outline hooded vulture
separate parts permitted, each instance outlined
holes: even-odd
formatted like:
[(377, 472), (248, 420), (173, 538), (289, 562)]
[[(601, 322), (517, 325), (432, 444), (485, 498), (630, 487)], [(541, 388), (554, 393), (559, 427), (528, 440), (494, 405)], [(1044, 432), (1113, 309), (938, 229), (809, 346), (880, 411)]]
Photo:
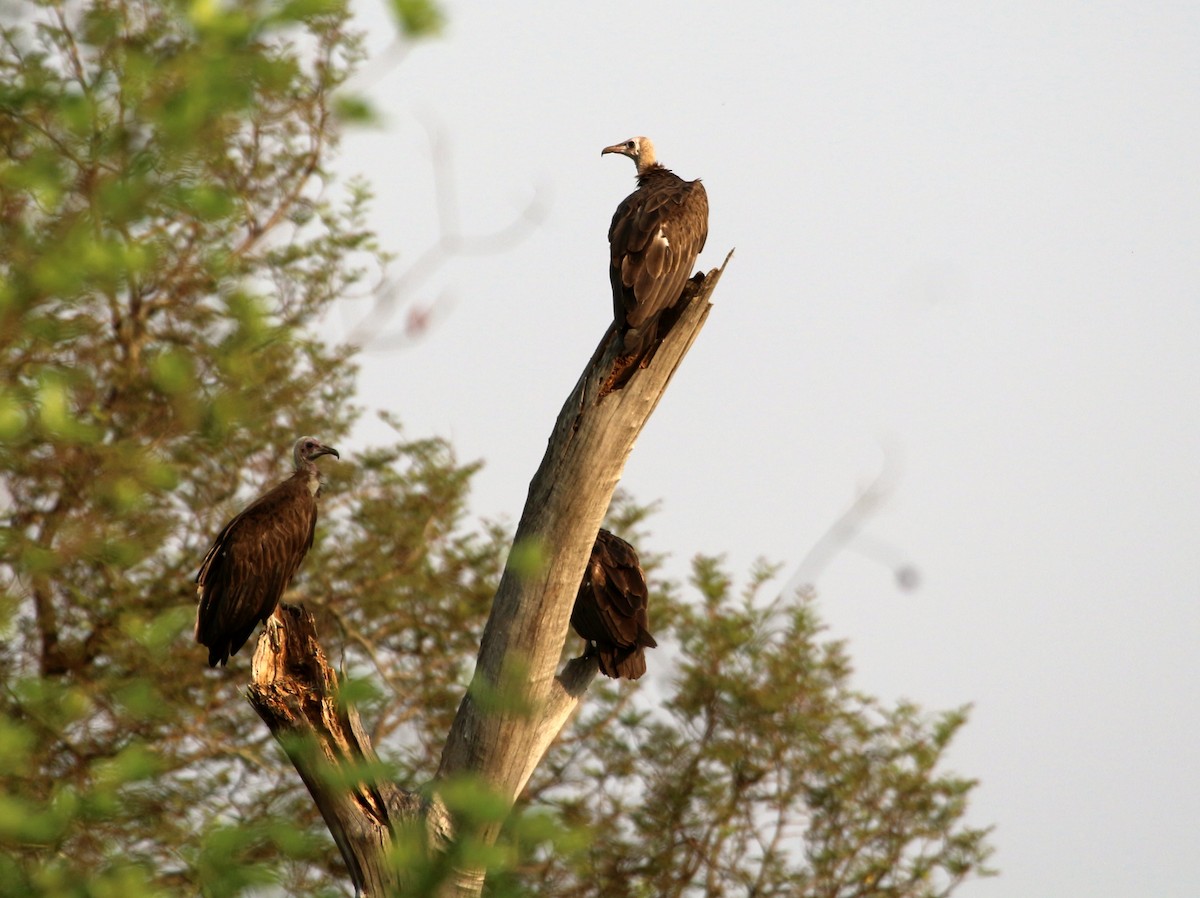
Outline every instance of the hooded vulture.
[(705, 189), (699, 180), (687, 181), (657, 163), (653, 143), (646, 137), (635, 137), (603, 149), (602, 155), (612, 153), (628, 156), (636, 164), (638, 188), (617, 207), (609, 230), (610, 270), (616, 328), (623, 339), (625, 355), (637, 355), (644, 368), (657, 345), (659, 317), (679, 300), (697, 257), (707, 241), (708, 205)]
[(224, 665), (245, 644), (258, 624), (267, 620), (276, 610), (283, 593), (313, 543), (321, 481), (315, 460), (324, 455), (339, 457), (338, 451), (307, 435), (296, 442), (293, 451), (295, 473), (256, 500), (237, 515), (222, 529), (204, 558), (196, 580), (200, 597), (195, 627), (195, 640), (209, 648), (208, 666)]
[(646, 671), (644, 647), (656, 647), (657, 643), (648, 630), (647, 605), (647, 585), (637, 554), (630, 544), (606, 530), (600, 529), (575, 601), (570, 621), (575, 630), (588, 644), (584, 657), (598, 656), (600, 672), (611, 678), (639, 679)]

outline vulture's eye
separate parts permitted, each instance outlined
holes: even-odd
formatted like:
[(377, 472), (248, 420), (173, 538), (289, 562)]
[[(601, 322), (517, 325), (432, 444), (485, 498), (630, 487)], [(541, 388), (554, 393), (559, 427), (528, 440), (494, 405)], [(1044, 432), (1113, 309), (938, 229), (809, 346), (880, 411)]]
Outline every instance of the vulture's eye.
[(629, 140), (626, 144), (627, 149), (631, 150), (635, 149), (636, 144), (633, 140)]

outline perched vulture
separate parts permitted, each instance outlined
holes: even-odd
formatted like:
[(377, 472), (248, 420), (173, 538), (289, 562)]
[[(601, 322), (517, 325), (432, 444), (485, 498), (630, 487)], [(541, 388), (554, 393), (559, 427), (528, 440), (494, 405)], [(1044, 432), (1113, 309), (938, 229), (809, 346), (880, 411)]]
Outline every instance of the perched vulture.
[(598, 656), (600, 672), (611, 678), (639, 679), (646, 671), (644, 647), (656, 647), (657, 643), (648, 630), (646, 581), (637, 554), (629, 543), (601, 528), (598, 534), (571, 615), (571, 625), (588, 644), (584, 657)]
[(267, 620), (276, 610), (283, 593), (313, 543), (321, 481), (315, 460), (324, 455), (339, 457), (339, 452), (308, 435), (295, 442), (293, 453), (295, 474), (252, 502), (223, 528), (204, 558), (196, 580), (200, 597), (195, 627), (195, 640), (209, 648), (208, 666), (224, 665), (245, 644), (258, 624)]
[(647, 137), (635, 137), (603, 149), (601, 154), (616, 153), (630, 157), (636, 165), (638, 188), (617, 207), (609, 230), (610, 272), (616, 327), (624, 342), (624, 353), (639, 355), (643, 368), (656, 346), (659, 317), (676, 304), (692, 271), (696, 258), (705, 245), (708, 227), (708, 200), (701, 180), (687, 181), (657, 163), (653, 144)]

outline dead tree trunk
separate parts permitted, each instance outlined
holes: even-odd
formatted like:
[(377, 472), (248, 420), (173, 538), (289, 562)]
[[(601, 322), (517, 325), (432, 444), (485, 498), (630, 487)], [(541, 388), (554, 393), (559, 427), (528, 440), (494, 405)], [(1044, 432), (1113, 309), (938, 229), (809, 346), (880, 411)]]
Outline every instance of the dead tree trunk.
[[(636, 373), (621, 390), (603, 395), (621, 342), (611, 329), (561, 410), (542, 462), (533, 478), (513, 546), (533, 547), (541, 563), (534, 572), (511, 564), (505, 568), (485, 631), (472, 684), (461, 704), (442, 755), (438, 777), (475, 774), (512, 804), (555, 737), (571, 715), (597, 670), (594, 660), (554, 676), (568, 632), (570, 612), (595, 538), (631, 450), (676, 370), (701, 329), (711, 307), (709, 299), (725, 266), (688, 282), (688, 301), (648, 367)], [(450, 895), (479, 895), (483, 882), (483, 870), (458, 870)], [(476, 697), (481, 691), (493, 695), (498, 691), (510, 700), (484, 710)], [(495, 839), (499, 824), (489, 824), (477, 835), (489, 842)]]
[(385, 862), (388, 849), (401, 826), (423, 826), (428, 850), (438, 849), (448, 841), (451, 822), (439, 803), (374, 778), (379, 762), (355, 708), (340, 702), (337, 677), (318, 641), (312, 615), (300, 607), (281, 605), (278, 615), (270, 617), (254, 653), (249, 701), (280, 743), (311, 794), (347, 866), (357, 895), (382, 897), (403, 892), (400, 870)]
[[(708, 315), (711, 296), (729, 258), (720, 267), (689, 281), (681, 308), (648, 367), (613, 383), (620, 341), (610, 327), (561, 411), (541, 464), (530, 485), (527, 500), (481, 642), (475, 674), (450, 731), (429, 799), (351, 773), (376, 757), (353, 709), (338, 706), (335, 677), (312, 631), (312, 618), (293, 609), (271, 622), (256, 651), (250, 700), (299, 771), (332, 833), (359, 893), (375, 898), (404, 890), (401, 876), (387, 863), (385, 850), (400, 825), (420, 824), (430, 849), (463, 835), (491, 843), (500, 831), (498, 822), (451, 834), (451, 822), (436, 797), (437, 783), (451, 777), (476, 776), (511, 806), (598, 671), (595, 659), (572, 661), (555, 675), (568, 632), (571, 608), (593, 543), (633, 445)], [(452, 869), (444, 893), (449, 896), (475, 896), (481, 893), (486, 870), (473, 868)]]

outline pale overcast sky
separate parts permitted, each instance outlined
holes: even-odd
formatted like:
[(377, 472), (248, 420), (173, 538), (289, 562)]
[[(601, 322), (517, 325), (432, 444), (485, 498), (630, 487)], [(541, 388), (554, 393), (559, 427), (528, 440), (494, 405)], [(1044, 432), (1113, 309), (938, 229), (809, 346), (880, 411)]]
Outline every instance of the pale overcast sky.
[[(418, 302), (439, 302), (432, 330), (414, 346), (365, 353), (362, 402), (397, 412), (411, 437), (447, 436), (463, 460), (484, 458), (472, 503), (476, 514), (515, 521), (556, 415), (611, 317), (605, 234), (614, 207), (634, 187), (632, 163), (598, 151), (635, 133), (652, 136), (667, 167), (705, 182), (712, 210), (705, 269), (737, 246), (705, 328), (635, 450), (622, 485), (641, 501), (661, 500), (649, 549), (668, 552), (677, 577), (695, 552), (724, 552), (738, 577), (760, 555), (793, 568), (887, 460), (897, 472), (890, 501), (867, 528), (870, 539), (921, 570), (921, 588), (900, 593), (887, 568), (854, 551), (838, 555), (817, 582), (832, 636), (848, 639), (860, 687), (890, 701), (905, 697), (931, 709), (976, 703), (950, 758), (956, 772), (980, 778), (969, 820), (994, 824), (1000, 878), (965, 885), (962, 898), (1194, 898), (1200, 881), (1200, 389), (1200, 3), (496, 3), (450, 1), (445, 38), (416, 47), (370, 87), (387, 127), (350, 136), (337, 169), (367, 174), (378, 196), (372, 221), (402, 270), (435, 240), (429, 123), (437, 123), (452, 154), (462, 231), (481, 234), (505, 225), (537, 194), (549, 207), (543, 224), (503, 254), (452, 260), (416, 291)], [(361, 0), (375, 53), (392, 34), (383, 9)], [(391, 439), (370, 421), (359, 429), (359, 444)]]

